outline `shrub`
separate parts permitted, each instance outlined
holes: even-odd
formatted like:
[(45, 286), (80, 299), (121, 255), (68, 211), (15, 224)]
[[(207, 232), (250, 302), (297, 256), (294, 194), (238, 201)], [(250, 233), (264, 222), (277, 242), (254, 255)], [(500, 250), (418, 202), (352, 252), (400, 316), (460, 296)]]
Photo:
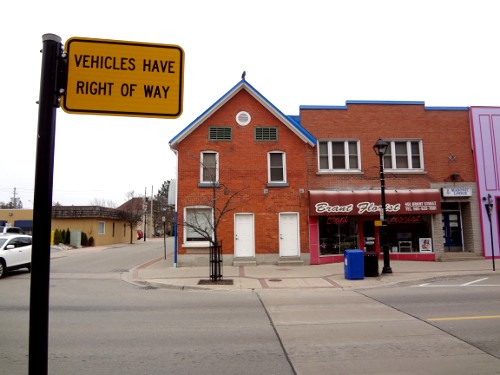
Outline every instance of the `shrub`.
[(81, 235), (81, 245), (84, 246), (88, 246), (88, 241), (89, 243), (87, 235), (85, 232), (82, 232)]
[(54, 233), (54, 244), (58, 245), (64, 242), (61, 231), (58, 229), (56, 229)]
[(88, 246), (92, 246), (91, 247), (95, 246), (95, 241), (93, 237), (91, 236), (88, 241)]

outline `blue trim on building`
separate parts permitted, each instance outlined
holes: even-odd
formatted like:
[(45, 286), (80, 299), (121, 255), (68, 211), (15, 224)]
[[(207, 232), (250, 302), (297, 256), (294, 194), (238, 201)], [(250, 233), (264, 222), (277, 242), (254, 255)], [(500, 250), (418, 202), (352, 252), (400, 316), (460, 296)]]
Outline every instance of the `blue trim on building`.
[(344, 106), (313, 105), (302, 105), (298, 108), (301, 110), (347, 110), (349, 104), (374, 105), (416, 105), (423, 106), (425, 110), (434, 111), (469, 111), (469, 107), (428, 106), (425, 106), (425, 101), (384, 101), (374, 100), (370, 101), (366, 100), (348, 100)]
[(389, 105), (420, 105), (424, 106), (426, 102), (422, 101), (395, 101), (375, 100), (348, 100), (347, 102), (346, 100), (346, 105), (353, 104), (364, 104)]
[[(220, 103), (224, 101), (237, 90), (245, 86), (257, 96), (264, 101), (266, 105), (272, 109), (286, 120), (293, 127), (310, 142), (316, 146), (316, 138), (301, 125), (300, 115), (285, 115), (263, 95), (244, 79), (242, 79), (199, 116), (169, 141), (170, 144), (174, 143), (188, 131), (200, 120), (216, 108)], [(371, 100), (347, 100), (345, 105), (341, 106), (321, 105), (301, 105), (298, 110), (347, 110), (350, 104), (361, 105), (416, 105), (423, 106), (424, 110), (433, 111), (469, 111), (469, 107), (450, 107), (438, 106), (426, 107), (424, 101), (397, 101)]]
[(286, 115), (282, 112), (264, 96), (250, 84), (246, 81), (241, 81), (243, 82), (250, 88), (260, 97), (272, 108), (282, 116), (287, 119), (288, 119), (291, 124), (292, 125), (305, 137), (312, 143), (316, 146), (316, 138), (311, 134), (303, 127), (301, 126), (300, 121), (295, 121), (292, 116), (288, 116)]
[(242, 79), (228, 91), (218, 100), (187, 126), (179, 133), (168, 142), (171, 144), (175, 142), (180, 138), (193, 126), (202, 118), (212, 111), (222, 102), (229, 96), (235, 92), (238, 89), (245, 86), (251, 91), (253, 92), (260, 98), (271, 108), (288, 121), (291, 126), (292, 126), (310, 142), (314, 145), (316, 145), (316, 138), (311, 134), (307, 130), (301, 126), (300, 121), (301, 120), (297, 121), (294, 117), (300, 117), (298, 116), (288, 116), (284, 114), (275, 106), (264, 96), (250, 84), (244, 79)]
[(243, 79), (239, 82), (228, 91), (219, 99), (193, 121), (190, 123), (182, 130), (169, 141), (170, 144), (173, 143), (179, 138), (196, 123), (203, 117), (213, 109), (230, 94), (234, 90), (245, 81)]
[(347, 108), (347, 106), (346, 105), (342, 106), (335, 106), (317, 105), (301, 105), (300, 107), (299, 105), (299, 110), (346, 110)]
[(426, 105), (425, 110), (434, 111), (468, 111), (471, 109), (468, 107), (427, 107)]

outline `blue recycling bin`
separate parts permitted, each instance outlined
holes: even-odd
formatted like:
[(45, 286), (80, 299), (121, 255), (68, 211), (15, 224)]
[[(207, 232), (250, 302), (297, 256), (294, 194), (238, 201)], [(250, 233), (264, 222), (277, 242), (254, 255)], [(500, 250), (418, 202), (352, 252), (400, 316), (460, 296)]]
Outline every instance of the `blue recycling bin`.
[(344, 270), (345, 278), (350, 280), (359, 279), (364, 279), (365, 274), (364, 273), (364, 255), (362, 250), (356, 249), (344, 250)]

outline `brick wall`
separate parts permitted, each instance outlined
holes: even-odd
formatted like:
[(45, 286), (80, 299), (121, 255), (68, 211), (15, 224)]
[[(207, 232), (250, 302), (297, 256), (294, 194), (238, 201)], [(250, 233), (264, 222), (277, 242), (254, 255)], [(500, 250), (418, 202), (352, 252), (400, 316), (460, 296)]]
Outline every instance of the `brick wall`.
[[(233, 211), (225, 215), (218, 229), (218, 239), (223, 241), (223, 252), (231, 255), (234, 251), (234, 214), (240, 212), (255, 213), (255, 250), (257, 254), (279, 253), (278, 212), (299, 212), (300, 226), (301, 252), (308, 252), (308, 234), (307, 229), (308, 211), (306, 199), (307, 189), (307, 152), (311, 147), (306, 144), (246, 91), (242, 90), (197, 128), (184, 140), (178, 146), (179, 173), (178, 190), (178, 222), (183, 223), (184, 206), (208, 201), (212, 196), (213, 192), (212, 188), (198, 188), (200, 177), (200, 151), (215, 151), (219, 153), (219, 181), (226, 186), (229, 193), (238, 192), (231, 204)], [(267, 179), (267, 155), (268, 151), (282, 151), (286, 153), (286, 166), (288, 187), (267, 187)], [(254, 142), (254, 126), (278, 126), (278, 142)], [(231, 126), (233, 130), (233, 141), (208, 141), (208, 126)], [(235, 118), (237, 113), (243, 110), (249, 112), (252, 117), (251, 123), (246, 126), (237, 125)], [(228, 195), (224, 195), (223, 189), (218, 189), (217, 206), (226, 202)], [(183, 227), (179, 226), (179, 253), (184, 254), (186, 249), (182, 247), (183, 239)]]
[(390, 189), (397, 188), (428, 188), (432, 182), (441, 182), (448, 181), (451, 174), (459, 174), (461, 179), (457, 182), (475, 181), (474, 165), (469, 123), (469, 113), (465, 110), (428, 110), (421, 104), (348, 104), (346, 109), (301, 109), (301, 124), (318, 139), (360, 139), (362, 174), (341, 174), (317, 175), (318, 161), (316, 148), (309, 153), (308, 158), (309, 189), (379, 188), (380, 184), (379, 179), (379, 160), (372, 147), (378, 138), (389, 139), (422, 139), (425, 174), (385, 173), (386, 187)]

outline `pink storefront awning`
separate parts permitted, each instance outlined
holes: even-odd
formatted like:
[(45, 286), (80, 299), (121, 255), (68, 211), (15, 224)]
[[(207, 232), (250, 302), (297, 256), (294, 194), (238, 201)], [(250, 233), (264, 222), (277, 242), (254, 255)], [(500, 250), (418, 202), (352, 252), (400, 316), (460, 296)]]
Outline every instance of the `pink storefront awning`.
[[(330, 191), (322, 191), (309, 191), (310, 211), (310, 215), (314, 216), (323, 215), (379, 215), (381, 206), (381, 190)], [(441, 212), (440, 201), (440, 191), (436, 189), (417, 189), (413, 190), (385, 190), (386, 202), (386, 214), (391, 215), (414, 214), (435, 214)]]

